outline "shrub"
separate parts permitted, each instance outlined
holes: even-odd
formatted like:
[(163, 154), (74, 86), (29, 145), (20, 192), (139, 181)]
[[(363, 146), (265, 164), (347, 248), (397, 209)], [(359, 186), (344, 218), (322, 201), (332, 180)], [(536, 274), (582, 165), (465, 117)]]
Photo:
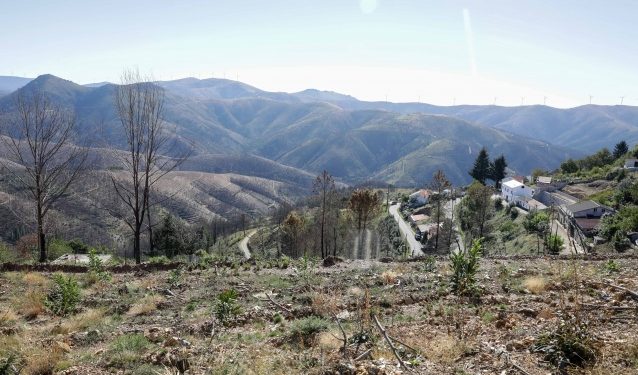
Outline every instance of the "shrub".
[(316, 334), (327, 330), (329, 324), (324, 319), (314, 316), (308, 317), (296, 320), (291, 324), (289, 336), (290, 339), (304, 345), (310, 345)]
[(73, 249), (70, 247), (66, 241), (59, 239), (52, 239), (47, 246), (47, 258), (50, 260), (54, 260), (64, 255), (73, 253)]
[(240, 307), (237, 302), (238, 295), (236, 291), (232, 289), (224, 291), (218, 295), (217, 300), (215, 307), (215, 316), (223, 325), (227, 325), (238, 315), (240, 311)]
[(17, 359), (15, 355), (14, 354), (10, 354), (7, 358), (0, 358), (0, 375), (6, 375), (17, 374), (17, 371), (15, 371), (15, 365), (17, 365)]
[(618, 231), (613, 235), (612, 240), (612, 244), (615, 250), (619, 252), (623, 252), (627, 250), (630, 246), (630, 242), (628, 238), (626, 237), (622, 231)]
[(72, 276), (67, 277), (62, 274), (55, 274), (53, 277), (54, 285), (47, 297), (45, 303), (46, 307), (54, 314), (60, 316), (65, 316), (75, 311), (76, 307), (80, 300), (80, 288), (76, 279)]
[(154, 257), (149, 257), (147, 260), (148, 263), (153, 264), (166, 264), (170, 263), (170, 259), (165, 256), (156, 256)]
[(475, 295), (478, 293), (478, 289), (476, 281), (476, 277), (479, 267), (479, 260), (482, 249), (482, 240), (474, 240), (472, 247), (466, 252), (459, 251), (450, 255), (450, 264), (453, 272), (451, 282), (452, 292), (458, 295)]
[(564, 371), (566, 367), (572, 366), (585, 367), (596, 362), (598, 354), (598, 350), (588, 330), (587, 323), (574, 315), (566, 314), (561, 320), (558, 326), (553, 331), (540, 336), (536, 343), (532, 348), (533, 351), (544, 353), (545, 359)]
[(423, 260), (422, 268), (424, 272), (432, 272), (436, 270), (436, 261), (435, 257), (430, 255), (431, 256), (426, 256)]
[(620, 265), (615, 260), (611, 259), (610, 259), (603, 266), (605, 271), (610, 274), (618, 272), (620, 269)]
[(9, 246), (2, 242), (0, 242), (0, 263), (13, 262), (16, 260), (15, 254), (13, 250), (9, 248)]
[(105, 268), (102, 261), (97, 254), (96, 249), (91, 249), (88, 256), (89, 258), (89, 274), (94, 278), (100, 281), (108, 281), (112, 278), (110, 274)]
[(168, 280), (167, 280), (170, 287), (173, 288), (179, 286), (181, 279), (181, 270), (182, 269), (179, 268), (172, 270), (169, 273)]
[(87, 254), (89, 251), (89, 246), (78, 239), (74, 239), (67, 242), (67, 246), (72, 250), (74, 254)]
[(546, 245), (549, 252), (553, 254), (558, 254), (562, 250), (564, 243), (563, 239), (558, 235), (556, 234), (551, 234), (547, 237), (546, 241)]

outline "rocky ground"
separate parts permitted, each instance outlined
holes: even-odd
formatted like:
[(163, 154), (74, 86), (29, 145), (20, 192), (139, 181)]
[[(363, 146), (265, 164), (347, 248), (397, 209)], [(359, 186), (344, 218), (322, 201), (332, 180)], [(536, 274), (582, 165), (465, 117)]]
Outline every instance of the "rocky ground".
[(79, 374), (123, 373), (144, 374), (449, 374), (548, 374), (553, 373), (638, 374), (638, 261), (634, 259), (598, 260), (534, 259), (482, 259), (478, 275), (480, 297), (459, 297), (450, 292), (451, 269), (446, 258), (406, 262), (346, 261), (329, 267), (305, 262), (261, 264), (191, 270), (123, 273), (102, 277), (86, 274), (74, 274), (81, 287), (81, 300), (68, 316), (55, 316), (45, 301), (54, 284), (49, 273), (6, 272), (0, 275), (0, 374), (44, 374), (48, 373)]

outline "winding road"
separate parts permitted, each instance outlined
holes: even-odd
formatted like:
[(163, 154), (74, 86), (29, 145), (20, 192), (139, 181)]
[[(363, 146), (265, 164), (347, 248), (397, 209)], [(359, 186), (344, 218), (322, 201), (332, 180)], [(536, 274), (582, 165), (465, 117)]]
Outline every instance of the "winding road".
[(258, 230), (254, 229), (245, 237), (240, 241), (238, 246), (244, 255), (246, 259), (250, 259), (251, 257), (250, 251), (248, 247), (248, 243), (250, 239), (257, 231)]
[(415, 234), (408, 223), (401, 217), (399, 210), (399, 204), (389, 206), (389, 212), (395, 219), (399, 226), (400, 230), (402, 234), (406, 238), (411, 250), (411, 256), (420, 256), (425, 255), (421, 249), (421, 243), (414, 238)]

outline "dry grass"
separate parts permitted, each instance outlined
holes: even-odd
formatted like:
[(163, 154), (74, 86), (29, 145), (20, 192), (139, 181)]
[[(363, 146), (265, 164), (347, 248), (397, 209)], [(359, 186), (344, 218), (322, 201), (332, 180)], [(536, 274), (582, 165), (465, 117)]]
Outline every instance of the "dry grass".
[(47, 348), (41, 348), (33, 350), (25, 355), (25, 367), (22, 369), (21, 374), (30, 375), (42, 375), (54, 373), (59, 362), (63, 359), (64, 355), (63, 351), (55, 344)]
[(461, 356), (469, 350), (469, 346), (465, 340), (459, 340), (454, 337), (447, 335), (440, 335), (424, 342), (420, 342), (417, 346), (426, 357), (433, 362), (446, 365), (450, 365), (457, 361)]
[(15, 312), (11, 307), (9, 307), (5, 309), (7, 310), (0, 310), (0, 327), (5, 327), (12, 326), (17, 322), (19, 318)]
[(356, 298), (363, 296), (365, 292), (360, 288), (355, 286), (356, 287), (352, 287), (348, 288), (347, 293), (348, 295), (354, 297), (358, 297)]
[(22, 279), (27, 285), (28, 287), (35, 288), (45, 288), (49, 286), (50, 282), (48, 278), (41, 274), (36, 272), (29, 272), (24, 275)]
[(89, 309), (89, 310), (74, 316), (68, 320), (57, 326), (51, 331), (55, 334), (66, 334), (83, 330), (93, 327), (97, 326), (103, 321), (105, 313), (103, 309)]
[(29, 289), (24, 296), (17, 297), (15, 298), (18, 308), (18, 312), (28, 320), (36, 319), (41, 314), (45, 313), (46, 309), (44, 303), (45, 295), (43, 291), (36, 289)]
[(397, 273), (391, 270), (385, 270), (381, 275), (381, 277), (386, 285), (390, 285), (395, 283), (397, 278)]
[(138, 302), (131, 307), (126, 315), (133, 316), (145, 315), (157, 310), (158, 304), (164, 302), (164, 298), (158, 295), (147, 295)]
[(331, 317), (338, 312), (338, 300), (337, 296), (324, 293), (314, 293), (311, 300), (311, 305), (313, 313), (320, 316), (327, 318)]
[(523, 287), (529, 291), (534, 294), (540, 294), (544, 292), (547, 288), (547, 279), (541, 276), (534, 276), (526, 278), (523, 282)]
[(332, 332), (323, 332), (318, 335), (316, 340), (317, 344), (321, 349), (330, 351), (331, 350), (338, 350), (343, 346), (343, 342), (335, 337), (342, 337), (342, 332), (334, 331)]

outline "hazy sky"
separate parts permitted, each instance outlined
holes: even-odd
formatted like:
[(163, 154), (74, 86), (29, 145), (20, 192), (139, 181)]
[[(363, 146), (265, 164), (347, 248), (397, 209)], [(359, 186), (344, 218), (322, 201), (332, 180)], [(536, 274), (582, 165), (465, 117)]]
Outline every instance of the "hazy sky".
[(626, 0), (492, 0), (461, 1), (393, 0), (261, 0), (198, 1), (184, 0), (83, 0), (29, 1), (0, 0), (0, 75), (36, 76), (47, 72), (81, 83), (118, 80), (123, 67), (136, 67), (160, 79), (220, 77), (235, 79), (272, 91), (298, 91), (309, 87), (342, 92), (370, 100), (417, 101), (448, 105), (454, 103), (493, 104), (509, 105), (542, 103), (546, 95), (549, 106), (574, 106), (588, 103), (590, 94), (595, 104), (618, 104), (624, 95), (624, 104), (638, 105), (638, 1)]

